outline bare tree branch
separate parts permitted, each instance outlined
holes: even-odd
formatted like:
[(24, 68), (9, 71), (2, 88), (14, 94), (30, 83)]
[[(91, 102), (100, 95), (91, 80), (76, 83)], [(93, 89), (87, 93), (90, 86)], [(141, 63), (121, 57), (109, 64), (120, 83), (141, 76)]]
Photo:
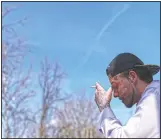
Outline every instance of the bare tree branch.
[(55, 108), (57, 102), (63, 102), (68, 97), (65, 93), (64, 97), (63, 94), (61, 91), (61, 84), (62, 80), (66, 77), (66, 75), (63, 71), (62, 73), (60, 66), (59, 67), (58, 63), (52, 64), (49, 63), (46, 57), (43, 62), (41, 64), (41, 72), (39, 76), (39, 84), (42, 91), (42, 108), (40, 122), (39, 133), (39, 137), (45, 137), (46, 132), (47, 132), (46, 128), (46, 124), (48, 120), (52, 118), (53, 113), (52, 113)]
[(3, 18), (16, 9), (18, 8), (14, 6), (11, 7), (10, 5), (9, 7), (5, 7), (5, 10), (2, 11), (2, 18)]
[(81, 92), (82, 95), (78, 97), (72, 99), (65, 102), (64, 105), (63, 109), (59, 109), (57, 112), (57, 119), (58, 117), (57, 123), (58, 127), (57, 125), (55, 132), (53, 129), (54, 134), (56, 131), (56, 135), (54, 136), (61, 138), (65, 137), (65, 138), (69, 137), (70, 138), (78, 138), (76, 137), (83, 138), (101, 138), (104, 136), (98, 135), (98, 134), (96, 130), (96, 121), (98, 114), (97, 108), (95, 104), (91, 101), (86, 98), (84, 92)]
[[(20, 77), (20, 73), (22, 73), (21, 68), (24, 61), (23, 59), (29, 51), (29, 49), (22, 39), (22, 37), (17, 37), (19, 36), (16, 31), (15, 26), (21, 24), (24, 19), (19, 20), (15, 22), (6, 24), (5, 25), (3, 21), (5, 17), (12, 13), (17, 8), (15, 7), (7, 7), (2, 12), (2, 39), (3, 37), (2, 46), (2, 110), (3, 120), (2, 122), (4, 130), (4, 137), (8, 138), (13, 137), (20, 137), (24, 134), (25, 134), (29, 121), (26, 117), (30, 117), (29, 114), (31, 111), (29, 107), (28, 109), (25, 105), (30, 98), (35, 95), (35, 91), (33, 90), (32, 89), (30, 79), (30, 70), (22, 77)], [(9, 36), (13, 34), (13, 36)]]

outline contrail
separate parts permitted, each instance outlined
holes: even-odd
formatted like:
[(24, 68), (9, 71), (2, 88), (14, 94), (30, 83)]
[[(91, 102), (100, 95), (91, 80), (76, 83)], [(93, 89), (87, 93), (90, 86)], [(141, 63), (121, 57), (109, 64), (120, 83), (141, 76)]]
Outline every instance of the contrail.
[[(96, 37), (96, 44), (98, 42), (103, 34), (115, 21), (118, 17), (129, 9), (130, 5), (128, 4), (129, 5), (124, 5), (124, 6), (116, 15), (112, 17), (110, 21), (108, 21), (98, 34)], [(79, 68), (83, 66), (85, 66), (83, 65), (87, 62), (93, 51), (95, 49), (97, 45), (93, 45), (95, 46), (91, 48), (88, 52), (88, 54), (87, 52), (83, 60), (79, 66), (77, 67)]]
[(111, 20), (106, 23), (104, 27), (103, 27), (98, 35), (97, 34), (96, 40), (98, 40), (98, 42), (104, 32), (111, 26), (109, 25), (113, 25), (111, 24), (115, 22), (115, 21), (120, 15), (128, 10), (130, 6), (128, 5), (124, 5), (123, 9), (120, 9), (122, 10), (118, 12)]

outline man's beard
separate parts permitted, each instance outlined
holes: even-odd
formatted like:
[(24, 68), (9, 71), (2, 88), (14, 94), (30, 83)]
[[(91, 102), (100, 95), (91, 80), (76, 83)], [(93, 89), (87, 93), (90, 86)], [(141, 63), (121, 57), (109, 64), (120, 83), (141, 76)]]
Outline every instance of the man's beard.
[(124, 105), (128, 108), (131, 108), (134, 104), (134, 100), (135, 92), (133, 88), (133, 90), (132, 97), (130, 103)]
[(130, 80), (129, 81), (133, 89), (131, 94), (132, 94), (130, 102), (129, 102), (126, 104), (124, 105), (128, 108), (130, 108), (135, 104), (134, 99), (135, 99), (137, 90), (136, 89), (133, 84), (132, 84)]

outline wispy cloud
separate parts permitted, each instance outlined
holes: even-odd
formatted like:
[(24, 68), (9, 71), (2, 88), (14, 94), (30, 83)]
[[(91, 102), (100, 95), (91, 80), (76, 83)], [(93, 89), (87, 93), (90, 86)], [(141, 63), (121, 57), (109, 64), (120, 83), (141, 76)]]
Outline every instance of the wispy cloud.
[(128, 4), (124, 4), (124, 7), (114, 16), (104, 25), (96, 37), (96, 39), (93, 47), (90, 47), (89, 51), (87, 52), (85, 56), (81, 62), (78, 66), (77, 69), (78, 67), (78, 69), (82, 67), (86, 64), (94, 50), (97, 50), (97, 48), (95, 47), (99, 46), (95, 44), (97, 44), (104, 33), (106, 30), (107, 32), (107, 30), (116, 20), (120, 15), (121, 17), (121, 14), (125, 13), (130, 7), (130, 5)]
[(114, 16), (106, 23), (98, 34), (96, 38), (97, 41), (99, 41), (104, 32), (112, 25), (119, 16), (122, 16), (120, 15), (127, 11), (130, 7), (130, 5), (129, 4), (125, 4), (123, 8)]

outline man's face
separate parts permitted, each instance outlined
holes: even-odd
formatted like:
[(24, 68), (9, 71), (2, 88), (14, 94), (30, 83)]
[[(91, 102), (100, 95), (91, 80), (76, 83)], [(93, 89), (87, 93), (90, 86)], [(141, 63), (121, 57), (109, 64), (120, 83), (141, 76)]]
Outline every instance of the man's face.
[(131, 108), (133, 106), (134, 94), (135, 96), (134, 92), (135, 94), (134, 88), (130, 80), (126, 77), (124, 77), (120, 74), (119, 74), (114, 77), (110, 78), (111, 87), (112, 87), (114, 94), (113, 93), (114, 97), (119, 97), (120, 101), (121, 99), (122, 101), (125, 105), (126, 107)]

